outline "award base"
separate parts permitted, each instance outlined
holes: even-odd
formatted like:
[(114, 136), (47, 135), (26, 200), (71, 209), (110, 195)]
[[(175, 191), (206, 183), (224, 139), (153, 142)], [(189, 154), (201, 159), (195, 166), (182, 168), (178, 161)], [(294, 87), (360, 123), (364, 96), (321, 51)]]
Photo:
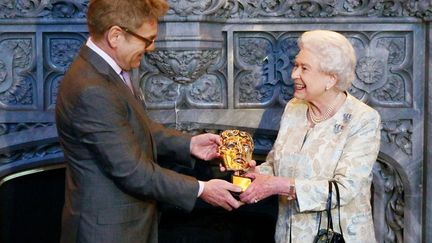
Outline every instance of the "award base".
[(250, 184), (251, 184), (251, 180), (250, 178), (237, 175), (232, 175), (232, 184), (233, 184), (242, 188), (242, 190), (240, 193), (234, 192), (232, 192), (232, 195), (237, 199), (238, 199), (240, 194), (245, 191)]

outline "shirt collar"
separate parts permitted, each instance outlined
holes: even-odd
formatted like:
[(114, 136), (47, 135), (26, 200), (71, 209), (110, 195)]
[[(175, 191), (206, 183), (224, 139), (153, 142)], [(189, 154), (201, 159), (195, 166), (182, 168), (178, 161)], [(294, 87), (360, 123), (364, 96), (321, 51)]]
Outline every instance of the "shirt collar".
[(115, 62), (113, 58), (112, 58), (104, 51), (100, 48), (89, 38), (86, 43), (86, 47), (87, 46), (94, 51), (106, 61), (114, 70), (122, 79), (121, 73), (122, 71), (122, 68)]

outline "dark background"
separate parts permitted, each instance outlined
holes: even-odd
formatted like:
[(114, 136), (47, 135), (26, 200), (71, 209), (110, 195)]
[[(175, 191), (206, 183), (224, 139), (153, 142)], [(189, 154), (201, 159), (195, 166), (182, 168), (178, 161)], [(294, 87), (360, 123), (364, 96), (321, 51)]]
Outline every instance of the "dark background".
[[(61, 212), (64, 200), (64, 168), (60, 168), (23, 176), (9, 180), (0, 185), (0, 243), (52, 243), (59, 242), (61, 221)], [(213, 207), (198, 199), (195, 207), (192, 212), (186, 212), (167, 204), (160, 204), (160, 211), (159, 242), (163, 243), (174, 242), (203, 242), (207, 243), (216, 242), (273, 242), (274, 229), (277, 212), (277, 198), (273, 197), (252, 205), (245, 205), (236, 210), (229, 212), (222, 209)], [(214, 177), (228, 180), (229, 175), (219, 172), (217, 166), (208, 166), (203, 162), (198, 162), (194, 170), (180, 167), (170, 167), (182, 173), (193, 175), (202, 180), (207, 180)]]

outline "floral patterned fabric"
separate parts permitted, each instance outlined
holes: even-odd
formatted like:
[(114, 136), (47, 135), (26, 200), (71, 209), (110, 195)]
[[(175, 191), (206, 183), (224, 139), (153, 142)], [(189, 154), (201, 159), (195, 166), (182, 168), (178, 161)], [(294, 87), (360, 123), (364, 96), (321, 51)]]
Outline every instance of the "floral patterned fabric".
[[(258, 171), (265, 174), (272, 174), (277, 176), (295, 178), (295, 186), (297, 199), (289, 201), (285, 196), (279, 196), (279, 212), (275, 236), (276, 242), (289, 242), (290, 234), (293, 242), (312, 242), (317, 232), (319, 219), (318, 212), (325, 210), (329, 180), (336, 180), (339, 186), (341, 203), (341, 224), (346, 242), (375, 242), (375, 238), (370, 201), (370, 192), (372, 177), (372, 167), (377, 158), (380, 145), (380, 117), (377, 111), (366, 105), (348, 93), (344, 103), (334, 116), (329, 119), (317, 124), (312, 128), (308, 128), (306, 115), (307, 111), (307, 102), (293, 98), (286, 106), (282, 119), (277, 139), (265, 162), (257, 167)], [(335, 230), (339, 231), (338, 217), (337, 210), (333, 208), (332, 212)], [(327, 228), (326, 213), (322, 212), (321, 228)], [(333, 206), (334, 208), (336, 200), (334, 195)], [(292, 228), (290, 233), (290, 224)]]

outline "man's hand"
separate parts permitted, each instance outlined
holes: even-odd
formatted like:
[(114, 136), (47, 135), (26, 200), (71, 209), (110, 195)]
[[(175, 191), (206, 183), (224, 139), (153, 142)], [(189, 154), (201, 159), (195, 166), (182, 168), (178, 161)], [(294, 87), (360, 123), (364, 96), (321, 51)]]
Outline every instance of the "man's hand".
[(200, 159), (208, 161), (209, 160), (220, 157), (220, 154), (218, 152), (218, 148), (221, 144), (221, 138), (219, 135), (208, 133), (204, 134), (197, 135), (191, 138), (190, 146), (190, 150), (191, 154)]
[[(256, 165), (256, 161), (254, 160), (252, 160), (248, 162), (249, 165), (248, 172), (257, 172), (255, 171)], [(221, 172), (225, 172), (226, 170), (225, 166), (221, 163), (219, 164), (219, 168)]]
[(203, 199), (206, 202), (214, 206), (220, 206), (229, 211), (230, 211), (234, 208), (235, 209), (241, 206), (243, 204), (232, 197), (230, 191), (235, 192), (241, 192), (241, 187), (236, 186), (226, 181), (218, 179), (212, 179), (212, 180), (205, 182), (203, 191), (199, 198)]

